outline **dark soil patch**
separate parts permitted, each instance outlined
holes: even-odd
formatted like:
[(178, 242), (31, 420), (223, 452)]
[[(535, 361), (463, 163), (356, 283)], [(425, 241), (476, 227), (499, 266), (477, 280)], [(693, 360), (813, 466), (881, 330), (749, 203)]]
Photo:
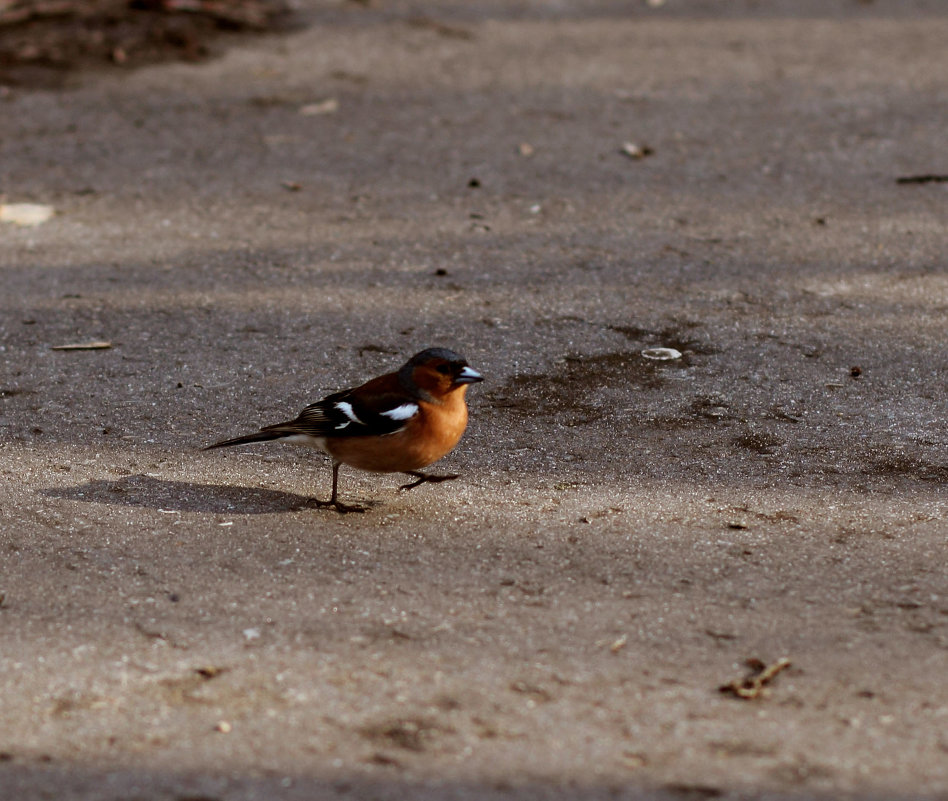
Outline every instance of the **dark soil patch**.
[(948, 483), (948, 464), (938, 464), (924, 459), (898, 454), (886, 457), (870, 460), (866, 468), (867, 475), (878, 476), (891, 479), (905, 477), (915, 481), (932, 482), (942, 484)]
[(202, 0), (62, 0), (58, 2), (21, 1), (0, 9), (0, 86), (22, 86), (36, 88), (61, 88), (68, 85), (77, 72), (84, 70), (124, 70), (167, 61), (199, 61), (218, 54), (233, 37), (290, 28), (292, 20), (283, 0), (221, 0), (213, 3)]
[(716, 348), (698, 338), (689, 335), (690, 330), (697, 329), (698, 323), (681, 322), (676, 326), (671, 326), (656, 330), (635, 326), (629, 326), (609, 325), (609, 329), (623, 335), (632, 342), (639, 343), (644, 347), (668, 347), (677, 349), (687, 356), (688, 354), (711, 355), (717, 352)]
[[(682, 330), (692, 327), (686, 324), (680, 328), (670, 327), (659, 330), (621, 326), (607, 326), (612, 330), (622, 334), (635, 344), (635, 348), (591, 356), (575, 354), (566, 356), (553, 372), (539, 374), (525, 373), (514, 375), (502, 386), (487, 395), (491, 403), (506, 412), (528, 416), (554, 416), (567, 425), (586, 425), (611, 416), (615, 413), (613, 393), (660, 389), (664, 385), (669, 373), (686, 370), (692, 366), (694, 356), (705, 356), (716, 352), (715, 348)], [(664, 347), (680, 350), (681, 358), (665, 361), (643, 357), (641, 348)]]
[(663, 384), (665, 371), (683, 369), (688, 366), (687, 358), (674, 362), (660, 362), (647, 360), (637, 350), (581, 357), (568, 356), (553, 374), (519, 374), (512, 377), (502, 386), (488, 395), (493, 405), (514, 413), (519, 412), (526, 415), (557, 415), (563, 413), (580, 413), (587, 423), (607, 415), (607, 409), (594, 398), (600, 391), (612, 387), (621, 387), (627, 390), (657, 388)]

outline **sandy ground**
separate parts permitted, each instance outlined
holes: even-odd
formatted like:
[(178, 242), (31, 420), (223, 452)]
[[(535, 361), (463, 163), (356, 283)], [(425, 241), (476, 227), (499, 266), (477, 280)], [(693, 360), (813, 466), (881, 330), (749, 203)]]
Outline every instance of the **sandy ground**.
[[(380, 2), (307, 5), (302, 31), (247, 41), (211, 63), (86, 76), (68, 91), (13, 89), (0, 96), (0, 189), (7, 202), (51, 203), (58, 215), (39, 227), (0, 226), (0, 797), (13, 798), (233, 801), (248, 799), (948, 799), (948, 473), (946, 183), (897, 183), (898, 177), (948, 173), (948, 11), (941, 2), (699, 2)], [(307, 402), (391, 368), (426, 345), (455, 347), (489, 378), (470, 392), (472, 423), (459, 449), (440, 465), (463, 479), (398, 494), (398, 477), (343, 472), (343, 498), (371, 504), (367, 514), (343, 516), (305, 504), (329, 493), (329, 466), (309, 452), (271, 446), (201, 453), (200, 446), (293, 415)], [(761, 699), (743, 701), (718, 689), (745, 674), (745, 659), (792, 660)], [(640, 351), (660, 345), (681, 350), (681, 360), (649, 362)], [(108, 350), (56, 351), (52, 346), (94, 340), (112, 342)], [(619, 152), (625, 142), (653, 151), (640, 160)]]

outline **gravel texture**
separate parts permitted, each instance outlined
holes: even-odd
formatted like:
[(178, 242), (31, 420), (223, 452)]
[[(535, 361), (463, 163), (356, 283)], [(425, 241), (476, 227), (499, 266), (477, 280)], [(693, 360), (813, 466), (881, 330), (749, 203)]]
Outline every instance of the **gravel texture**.
[[(948, 797), (948, 502), (946, 182), (897, 179), (947, 174), (948, 14), (942, 2), (700, 2), (307, 2), (298, 9), (299, 30), (243, 40), (215, 61), (78, 75), (68, 90), (9, 88), (0, 97), (0, 201), (51, 204), (57, 215), (34, 228), (0, 223), (0, 797), (17, 798), (239, 801), (254, 799), (607, 799), (942, 800)], [(342, 472), (342, 498), (372, 505), (367, 514), (341, 516), (305, 503), (329, 495), (330, 467), (312, 452), (270, 445), (202, 454), (200, 446), (294, 415), (305, 403), (398, 366), (411, 353), (434, 344), (460, 350), (488, 379), (470, 390), (471, 425), (459, 448), (438, 467), (463, 478), (398, 494), (399, 477)], [(753, 657), (769, 664), (792, 660), (753, 701), (721, 693)], [(642, 350), (676, 348), (681, 359), (647, 360)], [(51, 350), (92, 340), (111, 348)]]

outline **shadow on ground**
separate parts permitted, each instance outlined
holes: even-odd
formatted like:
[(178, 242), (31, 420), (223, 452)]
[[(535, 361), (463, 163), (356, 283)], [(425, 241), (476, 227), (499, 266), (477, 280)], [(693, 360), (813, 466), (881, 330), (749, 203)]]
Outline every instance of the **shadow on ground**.
[(318, 508), (314, 498), (282, 491), (250, 487), (162, 480), (144, 475), (134, 475), (116, 480), (93, 480), (77, 486), (47, 488), (39, 492), (44, 496), (79, 502), (150, 508), (170, 512), (253, 515), (291, 512)]

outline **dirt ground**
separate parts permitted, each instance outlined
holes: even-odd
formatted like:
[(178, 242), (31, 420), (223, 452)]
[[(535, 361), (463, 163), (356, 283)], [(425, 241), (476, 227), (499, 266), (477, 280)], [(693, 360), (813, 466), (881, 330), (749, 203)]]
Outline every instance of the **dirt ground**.
[[(35, 228), (0, 223), (0, 798), (243, 801), (253, 799), (773, 799), (948, 800), (947, 183), (897, 179), (948, 174), (948, 11), (941, 0), (771, 0), (318, 2), (299, 5), (296, 31), (240, 39), (214, 60), (78, 73), (61, 90), (11, 85), (0, 91), (0, 203), (50, 204), (56, 216)], [(201, 446), (295, 414), (305, 403), (399, 365), (407, 355), (432, 344), (459, 349), (488, 379), (471, 389), (471, 425), (459, 449), (438, 466), (463, 478), (398, 494), (399, 477), (342, 472), (343, 499), (372, 505), (367, 514), (341, 516), (305, 503), (329, 493), (330, 468), (314, 453), (271, 445), (202, 453)], [(769, 664), (791, 661), (756, 700), (721, 693), (755, 658)], [(641, 351), (673, 346), (681, 359), (651, 362)], [(109, 349), (53, 350), (97, 339)]]

